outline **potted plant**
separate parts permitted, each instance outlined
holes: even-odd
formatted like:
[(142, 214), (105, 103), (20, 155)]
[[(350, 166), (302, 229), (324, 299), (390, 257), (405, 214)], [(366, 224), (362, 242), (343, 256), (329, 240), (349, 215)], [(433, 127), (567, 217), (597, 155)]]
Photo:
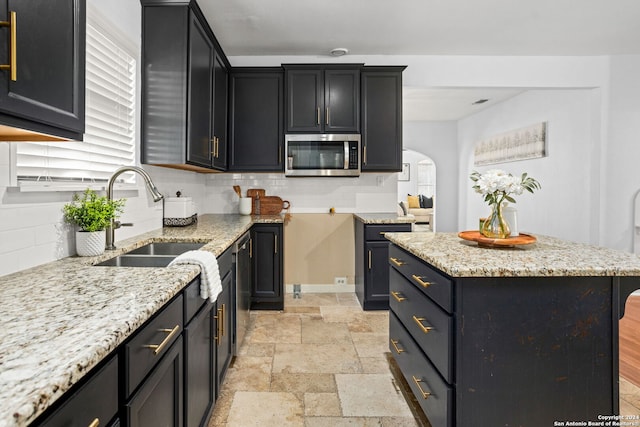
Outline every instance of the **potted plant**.
[(76, 231), (76, 250), (79, 256), (92, 256), (99, 255), (105, 251), (105, 230), (114, 218), (115, 220), (122, 212), (126, 199), (110, 200), (105, 196), (100, 196), (93, 190), (87, 188), (81, 195), (75, 194), (71, 203), (65, 204), (63, 208), (64, 220), (68, 223), (75, 225), (80, 229)]

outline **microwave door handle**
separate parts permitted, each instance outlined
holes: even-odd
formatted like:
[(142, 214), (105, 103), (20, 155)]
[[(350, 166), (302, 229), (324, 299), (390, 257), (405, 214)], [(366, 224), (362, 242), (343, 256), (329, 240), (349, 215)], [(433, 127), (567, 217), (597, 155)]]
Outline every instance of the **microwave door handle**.
[(344, 157), (343, 168), (346, 170), (350, 169), (349, 168), (349, 147), (350, 145), (348, 141), (345, 141), (344, 146)]

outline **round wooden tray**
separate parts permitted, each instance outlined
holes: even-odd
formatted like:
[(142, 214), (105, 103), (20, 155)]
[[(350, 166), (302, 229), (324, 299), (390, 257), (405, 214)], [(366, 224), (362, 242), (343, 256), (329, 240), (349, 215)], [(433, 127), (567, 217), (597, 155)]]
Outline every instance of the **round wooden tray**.
[(479, 246), (496, 247), (502, 247), (506, 248), (513, 247), (517, 245), (526, 245), (534, 243), (537, 241), (536, 236), (521, 233), (517, 236), (511, 237), (505, 239), (491, 238), (486, 237), (476, 230), (464, 231), (458, 233), (458, 237), (459, 237), (465, 240), (477, 242)]

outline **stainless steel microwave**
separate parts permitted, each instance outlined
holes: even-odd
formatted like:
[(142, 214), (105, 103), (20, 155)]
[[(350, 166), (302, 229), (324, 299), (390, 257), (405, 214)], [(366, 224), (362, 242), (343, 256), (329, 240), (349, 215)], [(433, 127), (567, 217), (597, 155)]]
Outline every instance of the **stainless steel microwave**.
[(359, 134), (287, 134), (285, 138), (285, 151), (286, 155), (285, 170), (285, 176), (342, 176), (355, 177), (360, 175), (361, 138)]

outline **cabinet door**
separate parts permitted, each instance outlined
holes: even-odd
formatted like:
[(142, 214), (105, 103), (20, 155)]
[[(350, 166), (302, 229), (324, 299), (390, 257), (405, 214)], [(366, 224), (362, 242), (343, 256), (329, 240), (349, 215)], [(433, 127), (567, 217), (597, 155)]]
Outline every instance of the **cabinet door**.
[(227, 132), (228, 76), (228, 72), (219, 54), (216, 53), (214, 64), (214, 91), (213, 124), (214, 149), (213, 158), (213, 166), (218, 169), (225, 170), (227, 166)]
[(388, 67), (392, 69), (380, 67), (375, 69), (368, 69), (362, 72), (362, 160), (361, 171), (401, 171), (402, 163), (402, 67)]
[(273, 309), (281, 309), (283, 305), (282, 256), (283, 237), (282, 234), (282, 225), (265, 225), (259, 224), (252, 227), (253, 257), (252, 304), (252, 308), (257, 308), (261, 307)]
[(324, 75), (324, 95), (325, 99), (324, 122), (323, 124), (325, 132), (358, 132), (360, 128), (360, 70), (335, 70), (327, 69)]
[(388, 252), (389, 242), (369, 242), (365, 244), (366, 266), (366, 291), (365, 289), (367, 302), (382, 302), (388, 309), (389, 289), (389, 279)]
[(230, 136), (230, 143), (229, 170), (238, 171), (283, 171), (282, 153), (283, 137), (283, 72), (268, 69), (239, 72), (233, 72), (231, 77)]
[(196, 16), (191, 12), (190, 18), (189, 59), (188, 68), (189, 78), (188, 101), (187, 162), (198, 166), (211, 167), (213, 147), (212, 140), (212, 109), (213, 81), (214, 51), (213, 46), (204, 28)]
[(295, 69), (297, 70), (286, 70), (287, 122), (287, 132), (320, 132), (324, 129), (322, 125), (324, 116), (324, 97), (323, 74), (322, 70), (316, 69)]
[(181, 336), (172, 346), (132, 398), (126, 406), (127, 422), (127, 427), (147, 427), (152, 426), (183, 427), (183, 341)]
[(219, 393), (222, 384), (233, 354), (232, 344), (233, 332), (233, 314), (234, 310), (232, 305), (231, 290), (231, 283), (233, 275), (229, 272), (222, 281), (222, 286), (223, 290), (219, 295), (217, 299), (215, 320), (216, 332), (215, 338), (216, 348), (216, 387)]
[(214, 400), (214, 386), (212, 382), (212, 371), (214, 367), (212, 359), (211, 336), (211, 321), (210, 316), (212, 304), (209, 303), (189, 324), (184, 330), (185, 348), (185, 427), (199, 427), (203, 418), (208, 412), (210, 406)]
[[(11, 12), (14, 12), (16, 27), (0, 27), (0, 64), (11, 64), (10, 46), (15, 43), (15, 61), (12, 65), (13, 70), (0, 70), (0, 111), (25, 123), (28, 129), (48, 131), (37, 126), (44, 125), (64, 129), (58, 133), (64, 137), (80, 138), (84, 130), (85, 94), (85, 2), (81, 0), (1, 0), (0, 5), (0, 21), (11, 21)], [(73, 136), (63, 130), (74, 132)]]

